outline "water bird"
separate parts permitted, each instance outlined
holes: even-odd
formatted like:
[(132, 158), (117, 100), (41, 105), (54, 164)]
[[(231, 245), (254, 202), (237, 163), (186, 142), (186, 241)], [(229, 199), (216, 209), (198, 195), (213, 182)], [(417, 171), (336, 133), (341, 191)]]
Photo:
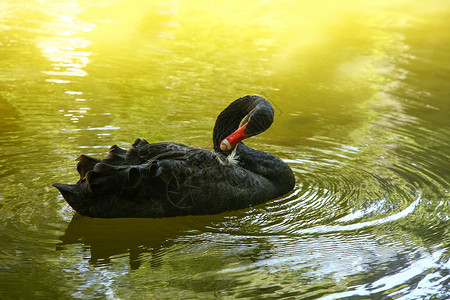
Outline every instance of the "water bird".
[(213, 214), (250, 207), (284, 195), (294, 188), (295, 180), (293, 173), (289, 166), (279, 158), (266, 152), (255, 150), (245, 145), (242, 140), (261, 133), (270, 127), (274, 119), (274, 111), (272, 105), (264, 98), (254, 95), (248, 95), (234, 101), (220, 113), (216, 120), (213, 132), (214, 151), (191, 147), (178, 143), (168, 142), (150, 143), (143, 139), (137, 139), (127, 151), (114, 144), (102, 160), (83, 155), (78, 157), (77, 171), (81, 177), (76, 184), (53, 183), (53, 186), (57, 188), (70, 206), (81, 215), (98, 218), (143, 217), (147, 218)]

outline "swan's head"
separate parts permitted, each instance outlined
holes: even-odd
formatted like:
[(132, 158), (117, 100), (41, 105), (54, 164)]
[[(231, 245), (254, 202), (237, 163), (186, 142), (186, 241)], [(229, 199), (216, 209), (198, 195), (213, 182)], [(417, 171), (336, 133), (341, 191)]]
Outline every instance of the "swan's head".
[(232, 149), (240, 142), (245, 139), (263, 132), (269, 128), (273, 122), (274, 118), (274, 114), (273, 110), (271, 106), (259, 106), (257, 105), (254, 109), (250, 111), (248, 115), (244, 118), (239, 128), (227, 137), (221, 141), (220, 145), (220, 149), (224, 151), (228, 151)]

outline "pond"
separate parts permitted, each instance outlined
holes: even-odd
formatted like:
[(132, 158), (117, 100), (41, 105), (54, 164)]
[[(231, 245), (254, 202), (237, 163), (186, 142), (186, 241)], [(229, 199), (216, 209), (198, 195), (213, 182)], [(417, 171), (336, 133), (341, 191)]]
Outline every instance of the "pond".
[[(119, 299), (265, 298), (312, 299), (442, 299), (450, 296), (450, 89), (450, 2), (441, 0), (419, 1), (237, 1), (5, 0), (0, 5), (0, 299), (100, 298)], [(289, 164), (296, 176), (296, 188), (287, 195), (256, 206), (215, 215), (151, 219), (98, 219), (78, 216), (51, 185), (55, 182), (74, 183), (78, 178), (75, 159), (82, 153), (101, 159), (114, 143), (127, 149), (138, 136), (152, 142), (171, 141), (212, 150), (212, 131), (217, 114), (235, 99), (251, 93), (265, 97), (275, 108), (275, 121), (269, 130), (248, 140), (247, 145), (274, 154)]]

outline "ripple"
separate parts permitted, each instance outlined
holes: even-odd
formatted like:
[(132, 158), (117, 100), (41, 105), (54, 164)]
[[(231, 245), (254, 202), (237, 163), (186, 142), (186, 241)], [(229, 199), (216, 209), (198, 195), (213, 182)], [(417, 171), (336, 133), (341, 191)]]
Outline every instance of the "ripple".
[(446, 284), (450, 279), (450, 275), (443, 275), (438, 272), (445, 268), (447, 274), (450, 267), (448, 260), (445, 264), (439, 263), (440, 259), (445, 255), (445, 250), (436, 250), (432, 253), (422, 254), (420, 258), (413, 261), (405, 267), (392, 274), (388, 274), (373, 282), (361, 285), (351, 291), (340, 293), (335, 293), (320, 299), (333, 299), (351, 297), (360, 297), (378, 294), (385, 294), (389, 291), (389, 296), (396, 298), (402, 296), (407, 296), (408, 299), (414, 299), (425, 298), (431, 294), (437, 295), (437, 291), (441, 290), (441, 296), (446, 297), (448, 290)]
[[(414, 212), (415, 208), (419, 205), (422, 199), (419, 196), (414, 202), (403, 210), (399, 212), (380, 219), (364, 222), (352, 224), (344, 225), (328, 225), (318, 226), (311, 228), (301, 230), (297, 233), (304, 234), (325, 233), (336, 232), (351, 231), (360, 230), (366, 228), (383, 224), (389, 222), (395, 221), (405, 217)], [(340, 222), (345, 222), (349, 219), (351, 219), (356, 216), (360, 217), (365, 215), (366, 211), (358, 211), (340, 219)]]

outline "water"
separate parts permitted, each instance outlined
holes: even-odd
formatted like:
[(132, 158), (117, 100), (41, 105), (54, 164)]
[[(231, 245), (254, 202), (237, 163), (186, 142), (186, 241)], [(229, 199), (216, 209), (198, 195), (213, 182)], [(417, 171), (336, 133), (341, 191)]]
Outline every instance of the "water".
[[(450, 73), (450, 1), (315, 1), (309, 4), (298, 1), (108, 1), (5, 1), (0, 3), (0, 299), (99, 298), (120, 299), (223, 298), (364, 299), (444, 299), (450, 295), (450, 148), (449, 83)], [(101, 158), (114, 143), (127, 148), (138, 136), (153, 141), (174, 141), (209, 149), (215, 117), (230, 101), (247, 94), (261, 94), (273, 103), (277, 120), (268, 132), (249, 140), (249, 146), (271, 152), (289, 163), (297, 178), (296, 189), (287, 196), (250, 208), (218, 215), (160, 219), (88, 219), (75, 214), (50, 183), (77, 181), (74, 159), (82, 153)]]

